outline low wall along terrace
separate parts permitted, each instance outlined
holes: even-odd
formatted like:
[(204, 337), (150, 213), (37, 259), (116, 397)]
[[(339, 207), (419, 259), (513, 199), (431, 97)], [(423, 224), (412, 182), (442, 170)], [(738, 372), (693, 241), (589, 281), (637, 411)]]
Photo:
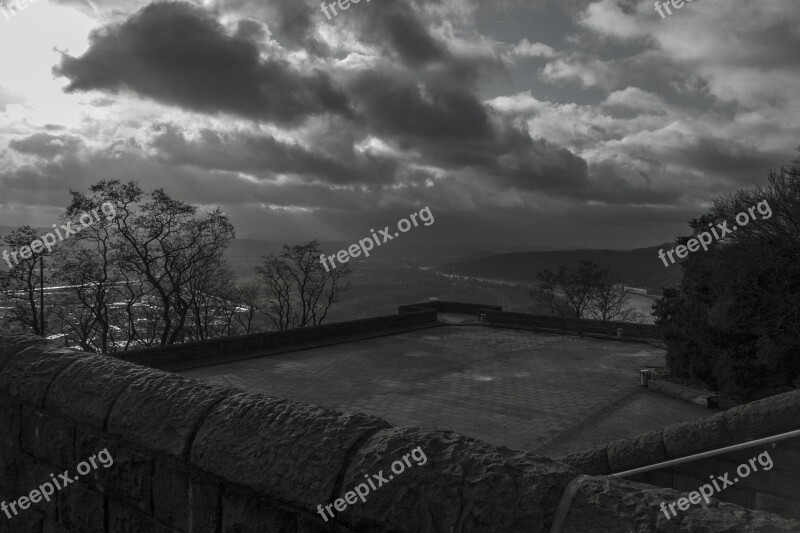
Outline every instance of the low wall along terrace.
[[(10, 520), (0, 515), (0, 532), (155, 532), (160, 533), (373, 532), (548, 532), (566, 488), (581, 473), (574, 467), (544, 458), (491, 445), (450, 431), (391, 427), (384, 421), (368, 415), (336, 412), (291, 401), (216, 386), (106, 356), (59, 349), (35, 337), (0, 336), (0, 498), (9, 502), (41, 485), (51, 473), (66, 471), (98, 450), (108, 450), (114, 465), (88, 472), (62, 490), (49, 502), (40, 502)], [(669, 524), (657, 504), (677, 498), (677, 492), (600, 476), (579, 478), (558, 516), (559, 532), (734, 531), (788, 532), (800, 530), (800, 522), (713, 501), (708, 508), (696, 506)], [(318, 512), (319, 503), (337, 501), (371, 474), (391, 471), (391, 463), (418, 446), (425, 452), (426, 464), (410, 468), (364, 501), (351, 505), (325, 522)]]
[[(563, 460), (587, 474), (607, 474), (620, 472), (800, 429), (800, 390), (778, 395), (736, 407), (710, 417), (669, 426), (660, 431), (645, 433), (635, 437), (620, 440), (567, 457)], [(761, 445), (633, 476), (627, 479), (678, 490), (686, 494), (728, 472), (735, 484), (716, 494), (714, 498), (753, 509), (775, 513), (800, 520), (800, 439), (792, 438), (765, 445)], [(775, 465), (769, 470), (759, 469), (740, 479), (735, 473), (737, 468), (765, 450)]]
[(499, 325), (521, 325), (546, 330), (565, 331), (584, 334), (600, 334), (616, 337), (618, 326), (623, 328), (625, 337), (636, 338), (659, 338), (661, 334), (657, 326), (637, 324), (568, 319), (557, 317), (505, 312), (498, 306), (456, 302), (435, 301), (401, 306), (398, 314), (282, 331), (274, 331), (178, 344), (129, 350), (115, 353), (117, 357), (130, 362), (156, 368), (175, 371), (194, 367), (239, 360), (266, 355), (270, 352), (281, 352), (350, 341), (357, 337), (361, 338), (390, 334), (402, 329), (410, 329), (438, 326), (438, 313), (448, 313), (474, 315), (476, 320), (482, 315), (487, 315), (489, 323)]
[(501, 311), (503, 307), (471, 303), (440, 301), (432, 301), (428, 302), (399, 306), (399, 313), (412, 313), (427, 309), (431, 309), (441, 313), (448, 313), (473, 315), (477, 318), (483, 313), (490, 311)]
[(214, 362), (224, 362), (256, 356), (262, 351), (290, 346), (297, 349), (305, 348), (307, 343), (320, 343), (327, 344), (346, 341), (350, 336), (377, 335), (384, 334), (397, 328), (406, 328), (432, 326), (437, 325), (437, 314), (434, 310), (420, 309), (412, 313), (384, 316), (281, 331), (273, 331), (239, 336), (225, 337), (201, 341), (131, 350), (115, 353), (118, 357), (127, 361), (156, 368), (171, 370), (188, 368), (194, 364), (205, 365)]
[(661, 339), (663, 334), (660, 327), (654, 325), (623, 322), (603, 321), (587, 319), (580, 319), (541, 315), (489, 310), (486, 314), (489, 323), (495, 325), (511, 325), (526, 326), (538, 329), (563, 331), (586, 334), (595, 334), (616, 337), (618, 328), (622, 328), (624, 338)]

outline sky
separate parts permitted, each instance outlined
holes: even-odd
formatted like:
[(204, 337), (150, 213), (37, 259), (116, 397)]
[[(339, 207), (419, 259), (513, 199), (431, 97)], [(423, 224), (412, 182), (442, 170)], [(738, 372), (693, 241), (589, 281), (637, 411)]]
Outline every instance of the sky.
[(238, 0), (183, 2), (40, 0), (0, 19), (0, 226), (51, 226), (69, 203), (71, 190), (84, 191), (101, 179), (137, 180), (146, 191), (161, 187), (171, 196), (206, 209), (221, 205), (242, 237), (289, 242), (314, 239), (353, 242), (428, 205), (436, 222), (403, 237), (429, 243), (518, 245), (534, 247), (628, 249), (667, 242), (688, 232), (687, 221), (704, 213), (713, 198), (766, 181), (767, 171), (793, 160), (800, 141), (800, 60), (800, 3), (795, 0), (696, 0), (662, 18), (649, 0), (362, 0), (343, 10), (301, 0)]

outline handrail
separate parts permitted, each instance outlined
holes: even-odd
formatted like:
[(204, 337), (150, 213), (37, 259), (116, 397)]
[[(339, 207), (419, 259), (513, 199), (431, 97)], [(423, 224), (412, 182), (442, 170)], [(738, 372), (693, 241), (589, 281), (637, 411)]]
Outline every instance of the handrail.
[(754, 440), (696, 454), (666, 461), (651, 465), (637, 468), (609, 475), (613, 477), (624, 477), (632, 475), (660, 469), (665, 467), (692, 461), (693, 460), (714, 456), (733, 451), (750, 448), (760, 444), (764, 444), (783, 440), (794, 437), (800, 437), (800, 429), (789, 432)]

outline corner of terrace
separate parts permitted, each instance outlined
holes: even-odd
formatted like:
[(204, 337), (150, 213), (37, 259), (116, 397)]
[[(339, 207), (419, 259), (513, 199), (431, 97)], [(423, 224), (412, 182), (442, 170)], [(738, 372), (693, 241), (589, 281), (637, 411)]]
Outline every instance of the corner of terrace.
[[(357, 411), (377, 416), (395, 425), (447, 428), (495, 444), (557, 457), (610, 440), (709, 414), (707, 409), (642, 390), (638, 383), (641, 368), (664, 366), (664, 350), (655, 344), (655, 326), (624, 324), (623, 335), (633, 342), (619, 342), (617, 325), (503, 312), (499, 307), (443, 302), (401, 306), (399, 315), (263, 335), (264, 348), (243, 343), (257, 341), (252, 336), (219, 341), (218, 354), (201, 351), (210, 348), (209, 343), (127, 352), (119, 355), (129, 361), (162, 367), (204, 381), (287, 398), (341, 411)], [(563, 333), (580, 330), (582, 337)]]
[[(115, 531), (123, 525), (176, 533), (205, 530), (215, 523), (224, 531), (441, 531), (698, 531), (798, 531), (795, 490), (785, 480), (800, 473), (798, 438), (770, 441), (774, 468), (754, 474), (705, 503), (683, 509), (680, 491), (692, 491), (762, 450), (724, 448), (795, 429), (800, 411), (800, 393), (789, 393), (717, 413), (640, 388), (639, 369), (663, 366), (664, 354), (654, 326), (557, 319), (503, 312), (499, 307), (447, 302), (402, 306), (398, 315), (127, 352), (111, 357), (58, 349), (40, 339), (0, 336), (0, 399), (6, 432), (0, 441), (0, 497), (15, 497), (57, 466), (65, 468), (92, 450), (108, 448), (116, 467), (59, 495), (59, 500), (20, 516), (37, 532), (57, 524), (79, 531)], [(412, 468), (355, 505), (354, 491), (377, 472), (396, 472), (393, 462), (415, 447), (424, 450), (426, 466)], [(644, 469), (633, 482), (614, 478), (629, 469)], [(665, 515), (659, 504), (678, 501), (680, 514)], [(332, 502), (338, 512), (319, 515), (321, 502)], [(58, 450), (48, 442), (75, 443)], [(697, 452), (714, 455), (694, 460)]]

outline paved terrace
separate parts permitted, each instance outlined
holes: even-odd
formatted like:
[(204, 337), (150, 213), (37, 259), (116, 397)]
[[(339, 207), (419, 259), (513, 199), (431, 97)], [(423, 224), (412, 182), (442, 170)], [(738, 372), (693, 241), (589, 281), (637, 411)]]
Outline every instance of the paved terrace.
[(471, 325), (445, 325), (428, 329), (182, 371), (178, 373), (214, 383), (318, 405), (341, 411), (353, 410), (376, 415), (397, 426), (444, 427), (496, 444), (537, 453), (555, 458), (613, 440), (712, 414), (710, 410), (639, 388), (639, 369), (664, 365), (664, 350), (652, 345)]

